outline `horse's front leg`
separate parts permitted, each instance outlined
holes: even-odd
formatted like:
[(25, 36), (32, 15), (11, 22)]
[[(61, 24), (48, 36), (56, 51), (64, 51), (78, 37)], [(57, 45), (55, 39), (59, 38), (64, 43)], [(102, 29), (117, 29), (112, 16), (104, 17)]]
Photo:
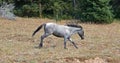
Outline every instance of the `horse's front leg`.
[(74, 42), (71, 38), (68, 38), (69, 41), (73, 44), (76, 49), (78, 49), (78, 48)]
[(64, 37), (64, 49), (67, 49), (66, 46), (67, 39), (68, 38)]

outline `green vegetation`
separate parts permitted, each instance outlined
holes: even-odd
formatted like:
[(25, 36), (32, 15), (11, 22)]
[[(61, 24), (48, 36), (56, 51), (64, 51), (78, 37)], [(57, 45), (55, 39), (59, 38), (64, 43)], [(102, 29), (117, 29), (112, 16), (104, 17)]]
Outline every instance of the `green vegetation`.
[(111, 7), (109, 4), (110, 0), (97, 0), (99, 1), (93, 0), (94, 1), (90, 0), (81, 0), (80, 4), (81, 2), (81, 6), (80, 9), (81, 7), (81, 12), (82, 20), (85, 21), (91, 21), (97, 23), (111, 23), (113, 20), (113, 15), (111, 9), (110, 11)]
[(46, 18), (50, 18), (58, 20), (65, 19), (77, 19), (82, 21), (85, 22), (102, 23), (112, 23), (115, 18), (119, 19), (120, 17), (119, 12), (120, 14), (120, 3), (119, 5), (120, 1), (118, 0), (96, 0), (98, 1), (94, 0), (0, 0), (0, 5), (2, 5), (2, 2), (13, 3), (15, 6), (14, 12), (17, 16), (24, 17), (35, 17)]

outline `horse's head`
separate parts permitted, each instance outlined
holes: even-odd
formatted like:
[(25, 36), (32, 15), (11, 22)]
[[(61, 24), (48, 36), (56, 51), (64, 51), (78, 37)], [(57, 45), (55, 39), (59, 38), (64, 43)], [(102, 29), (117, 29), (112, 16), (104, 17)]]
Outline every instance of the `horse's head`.
[(84, 39), (84, 31), (82, 26), (75, 24), (67, 24), (67, 26), (71, 27), (75, 27), (80, 29), (78, 30), (77, 31), (78, 35), (82, 38), (80, 39)]
[(78, 35), (82, 38), (80, 39), (84, 39), (84, 30), (82, 29), (78, 31)]

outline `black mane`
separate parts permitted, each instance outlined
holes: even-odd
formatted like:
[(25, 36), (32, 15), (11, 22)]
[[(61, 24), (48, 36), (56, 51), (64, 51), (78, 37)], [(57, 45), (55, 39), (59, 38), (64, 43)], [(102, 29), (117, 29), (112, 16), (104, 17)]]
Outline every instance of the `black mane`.
[(82, 28), (82, 26), (75, 24), (67, 24), (67, 26), (72, 27)]

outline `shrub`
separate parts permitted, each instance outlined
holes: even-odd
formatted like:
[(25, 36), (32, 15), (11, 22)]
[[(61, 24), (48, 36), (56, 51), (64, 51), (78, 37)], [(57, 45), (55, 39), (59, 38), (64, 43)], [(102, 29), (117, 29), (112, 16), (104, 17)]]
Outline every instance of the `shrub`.
[(18, 8), (20, 9), (16, 8), (15, 13), (16, 15), (24, 17), (39, 17), (39, 8), (37, 4), (26, 4), (21, 7)]
[(112, 23), (113, 21), (113, 15), (111, 10), (111, 6), (109, 4), (110, 0), (96, 0), (98, 1), (94, 0), (81, 0), (81, 6), (80, 4), (81, 10), (81, 20), (85, 22), (89, 22), (100, 23)]

